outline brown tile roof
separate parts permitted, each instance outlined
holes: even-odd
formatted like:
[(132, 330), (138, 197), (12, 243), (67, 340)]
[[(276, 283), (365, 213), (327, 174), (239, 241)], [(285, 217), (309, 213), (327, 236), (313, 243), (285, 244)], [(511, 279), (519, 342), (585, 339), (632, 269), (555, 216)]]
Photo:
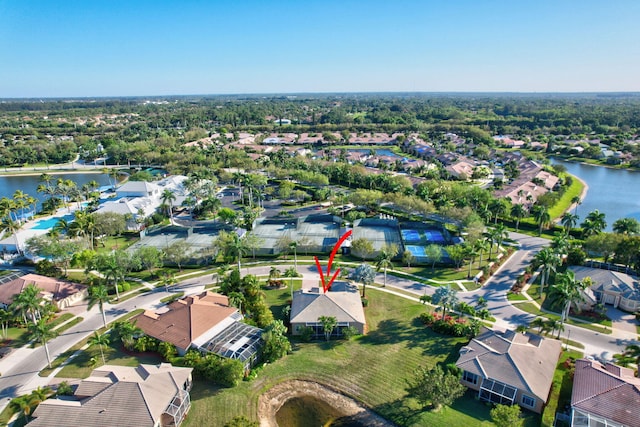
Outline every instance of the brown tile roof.
[(640, 378), (634, 377), (633, 370), (611, 364), (603, 365), (598, 362), (584, 359), (576, 360), (571, 403), (572, 407), (630, 427), (640, 427)]
[(84, 291), (87, 287), (85, 285), (69, 282), (35, 274), (27, 274), (8, 282), (0, 285), (0, 302), (7, 305), (11, 304), (15, 295), (20, 293), (29, 285), (34, 284), (46, 294), (50, 294), (54, 302), (68, 297), (76, 293)]
[(531, 393), (546, 402), (550, 389), (557, 361), (561, 351), (561, 344), (558, 340), (545, 339), (533, 334), (522, 334), (511, 331), (500, 332), (488, 330), (470, 341), (468, 345), (462, 348), (456, 366), (466, 371), (476, 374), (483, 378), (489, 378)]
[(147, 310), (131, 319), (144, 333), (160, 340), (169, 342), (183, 349), (187, 349), (193, 341), (237, 311), (235, 307), (230, 307), (226, 296), (206, 291), (201, 294), (186, 297), (173, 302), (168, 306), (169, 310), (162, 313), (157, 313)]

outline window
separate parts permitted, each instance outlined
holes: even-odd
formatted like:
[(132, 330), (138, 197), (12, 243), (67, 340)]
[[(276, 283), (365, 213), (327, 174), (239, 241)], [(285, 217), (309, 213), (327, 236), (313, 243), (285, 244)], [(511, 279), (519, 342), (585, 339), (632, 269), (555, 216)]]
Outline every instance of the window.
[(464, 371), (463, 376), (463, 381), (474, 384), (477, 384), (478, 376), (475, 374), (471, 373), (467, 371)]
[(522, 405), (533, 408), (534, 407), (535, 407), (536, 400), (530, 396), (524, 395), (522, 397)]

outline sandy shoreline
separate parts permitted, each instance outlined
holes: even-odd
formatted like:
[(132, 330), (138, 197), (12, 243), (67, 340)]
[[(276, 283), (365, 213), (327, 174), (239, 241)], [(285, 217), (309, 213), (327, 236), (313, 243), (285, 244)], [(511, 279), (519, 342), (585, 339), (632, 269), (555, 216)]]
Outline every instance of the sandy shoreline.
[(291, 380), (277, 384), (260, 396), (258, 404), (258, 414), (260, 421), (260, 427), (278, 427), (276, 420), (276, 414), (285, 402), (295, 397), (310, 396), (324, 401), (330, 404), (344, 414), (344, 416), (350, 417), (364, 425), (374, 427), (393, 427), (394, 425), (360, 404), (356, 401), (328, 387), (316, 382), (297, 380)]
[[(583, 184), (583, 188), (580, 196), (581, 204), (583, 200), (584, 200), (587, 194), (589, 187), (587, 183), (585, 181), (578, 177), (574, 175), (569, 175), (574, 179), (575, 179), (579, 181)], [(576, 207), (576, 203), (572, 203), (566, 210), (565, 213), (570, 211)]]

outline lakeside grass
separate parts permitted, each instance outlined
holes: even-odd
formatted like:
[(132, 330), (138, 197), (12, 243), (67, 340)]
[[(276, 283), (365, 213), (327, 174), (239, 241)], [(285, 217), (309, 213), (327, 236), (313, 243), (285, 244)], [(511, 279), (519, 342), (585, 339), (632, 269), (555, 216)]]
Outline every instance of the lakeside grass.
[(568, 174), (563, 175), (572, 177), (572, 184), (567, 188), (562, 196), (554, 206), (549, 209), (549, 214), (553, 220), (554, 220), (562, 216), (572, 204), (571, 200), (577, 196), (581, 196), (584, 188), (584, 183), (575, 176)]
[[(406, 397), (406, 381), (418, 366), (432, 367), (437, 363), (451, 363), (457, 360), (459, 348), (468, 342), (467, 338), (454, 338), (436, 334), (416, 320), (417, 316), (428, 309), (422, 304), (380, 292), (372, 286), (368, 292), (369, 306), (365, 309), (369, 330), (368, 334), (349, 341), (322, 341), (307, 343), (294, 343), (294, 352), (282, 359), (259, 369), (258, 378), (230, 389), (212, 388), (197, 380), (192, 395), (193, 406), (184, 426), (211, 425), (223, 425), (235, 416), (244, 415), (257, 420), (257, 404), (259, 396), (275, 384), (291, 379), (315, 381), (335, 388), (373, 409), (387, 419), (401, 426), (421, 425), (438, 426), (466, 426), (470, 425), (491, 426), (489, 411), (490, 407), (476, 400), (472, 392), (466, 394), (453, 405), (437, 413), (422, 411), (414, 400)], [(265, 291), (268, 303), (285, 304), (289, 296), (288, 289)], [(539, 416), (527, 413), (528, 426), (539, 425)]]

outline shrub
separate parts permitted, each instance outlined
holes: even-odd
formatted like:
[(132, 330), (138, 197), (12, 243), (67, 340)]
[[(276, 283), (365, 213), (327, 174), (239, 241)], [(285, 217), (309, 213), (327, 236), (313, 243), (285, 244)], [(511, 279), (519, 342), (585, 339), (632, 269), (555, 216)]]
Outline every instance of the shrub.
[(353, 326), (349, 326), (349, 327), (343, 329), (342, 331), (342, 335), (343, 335), (345, 339), (349, 340), (355, 336), (359, 335), (359, 334), (358, 330), (354, 327)]
[(361, 298), (361, 300), (363, 307), (367, 307), (369, 304), (369, 303), (368, 299), (364, 298)]
[(307, 342), (311, 341), (314, 332), (312, 327), (305, 326), (300, 329), (300, 337), (302, 341)]

